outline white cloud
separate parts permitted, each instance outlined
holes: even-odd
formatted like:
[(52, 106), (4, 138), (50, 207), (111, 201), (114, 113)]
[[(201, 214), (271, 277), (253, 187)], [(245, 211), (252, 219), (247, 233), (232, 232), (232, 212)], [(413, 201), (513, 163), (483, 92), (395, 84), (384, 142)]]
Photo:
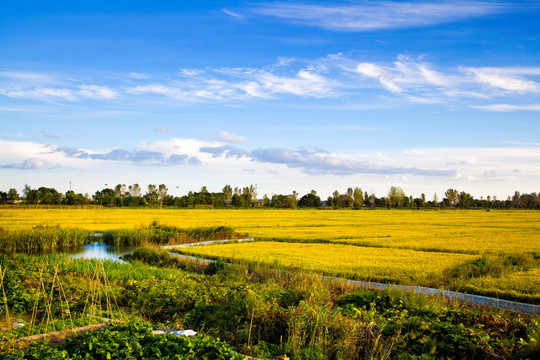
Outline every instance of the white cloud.
[(331, 30), (349, 32), (358, 32), (417, 27), (452, 22), (473, 17), (482, 16), (499, 12), (507, 8), (506, 4), (493, 1), (462, 1), (447, 1), (435, 2), (423, 1), (407, 2), (385, 1), (364, 1), (354, 4), (314, 4), (302, 3), (298, 4), (284, 3), (277, 3), (261, 5), (251, 10), (255, 14), (279, 18), (298, 24), (321, 27)]
[(117, 96), (117, 92), (113, 90), (106, 86), (90, 85), (80, 85), (77, 94), (84, 97), (94, 99), (111, 99)]
[(4, 95), (11, 98), (23, 98), (41, 100), (62, 100), (73, 101), (77, 99), (74, 93), (71, 89), (61, 88), (35, 88), (37, 89), (25, 90), (14, 90), (0, 89), (0, 94)]
[(540, 111), (540, 104), (519, 105), (505, 104), (493, 104), (491, 105), (484, 105), (472, 106), (472, 108), (489, 111), (499, 112), (522, 111)]
[(225, 142), (233, 143), (237, 143), (246, 142), (248, 139), (244, 137), (230, 133), (223, 131), (221, 131), (216, 134), (217, 140)]
[(1, 168), (12, 169), (34, 170), (41, 169), (49, 168), (53, 168), (53, 166), (49, 165), (48, 161), (42, 159), (36, 158), (31, 158), (27, 159), (21, 163), (17, 163), (0, 166)]
[(212, 74), (205, 73), (189, 70), (182, 70), (182, 75), (188, 79), (180, 82), (176, 81), (165, 84), (152, 84), (135, 86), (127, 89), (128, 93), (136, 95), (143, 94), (156, 94), (187, 102), (208, 102), (252, 99), (257, 98), (267, 99), (279, 95), (293, 95), (305, 97), (322, 98), (333, 94), (333, 88), (338, 86), (338, 82), (326, 78), (313, 68), (307, 68), (301, 69), (293, 75), (283, 75), (260, 69), (239, 68), (235, 69), (227, 68), (214, 69)]
[(244, 17), (244, 16), (228, 9), (224, 8), (221, 10), (226, 14), (234, 18), (241, 19), (245, 18)]
[(128, 74), (128, 78), (129, 77), (133, 79), (149, 79), (150, 77), (149, 75), (142, 73), (132, 72)]
[[(232, 68), (181, 69), (176, 76), (155, 78), (149, 83), (143, 79), (125, 79), (125, 75), (116, 83), (100, 85), (82, 83), (73, 79), (65, 80), (56, 87), (52, 83), (42, 87), (27, 84), (7, 83), (0, 89), (0, 94), (6, 97), (48, 102), (66, 101), (83, 103), (87, 99), (136, 104), (152, 103), (159, 99), (163, 104), (180, 105), (192, 103), (224, 103), (231, 106), (240, 106), (242, 102), (268, 100), (287, 100), (300, 101), (308, 99), (328, 100), (310, 104), (321, 108), (329, 106), (360, 109), (392, 106), (396, 107), (412, 103), (444, 105), (453, 108), (473, 108), (485, 111), (539, 111), (536, 97), (540, 91), (540, 67), (487, 67), (439, 66), (427, 60), (428, 56), (416, 56), (398, 55), (394, 61), (373, 61), (339, 53), (312, 60), (297, 60), (290, 58), (278, 58), (275, 63), (257, 68), (242, 67)], [(11, 107), (6, 111), (23, 111)]]
[(525, 80), (511, 73), (507, 69), (487, 68), (470, 68), (464, 70), (475, 76), (476, 80), (491, 87), (509, 91), (513, 91), (522, 93), (529, 92), (540, 92), (540, 84), (530, 80)]

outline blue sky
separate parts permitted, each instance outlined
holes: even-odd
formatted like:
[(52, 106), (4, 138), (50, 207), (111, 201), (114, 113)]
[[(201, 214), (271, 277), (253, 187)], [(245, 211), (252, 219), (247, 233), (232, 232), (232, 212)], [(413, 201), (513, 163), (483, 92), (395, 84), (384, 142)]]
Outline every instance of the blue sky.
[(536, 1), (270, 1), (116, 2), (6, 1), (0, 4), (0, 189), (51, 186), (65, 192), (71, 183), (74, 191), (91, 193), (108, 185), (165, 183), (176, 196), (205, 185), (213, 192), (228, 184), (241, 187), (256, 183), (260, 194), (318, 191), (324, 197), (353, 185), (383, 197), (394, 184), (413, 196), (439, 194), (450, 188), (468, 191), (477, 197), (490, 195), (504, 198), (516, 191), (539, 192), (540, 162), (540, 7)]

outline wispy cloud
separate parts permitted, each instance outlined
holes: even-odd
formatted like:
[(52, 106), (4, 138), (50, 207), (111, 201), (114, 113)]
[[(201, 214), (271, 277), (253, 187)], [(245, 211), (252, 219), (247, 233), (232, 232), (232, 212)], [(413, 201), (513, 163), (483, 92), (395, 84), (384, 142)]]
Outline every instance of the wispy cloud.
[(20, 138), (24, 137), (24, 135), (23, 133), (15, 132), (4, 132), (6, 133), (2, 133), (2, 136), (14, 138)]
[(482, 105), (472, 106), (472, 108), (488, 111), (499, 112), (525, 111), (540, 111), (540, 104), (517, 105), (507, 104), (492, 104), (490, 105)]
[(386, 175), (407, 174), (422, 176), (437, 176), (452, 177), (456, 176), (456, 172), (452, 170), (423, 169), (412, 167), (402, 167), (379, 165), (369, 162), (343, 158), (329, 153), (323, 149), (307, 150), (296, 150), (281, 148), (264, 148), (248, 151), (232, 146), (221, 146), (217, 147), (205, 147), (200, 149), (201, 152), (209, 153), (216, 157), (220, 156), (227, 157), (247, 157), (256, 162), (283, 165), (292, 168), (298, 168), (311, 175), (347, 175), (370, 174)]
[(174, 132), (174, 129), (170, 127), (158, 126), (154, 128), (154, 131), (157, 132), (165, 134), (169, 134)]
[(239, 19), (243, 19), (246, 17), (238, 13), (228, 9), (224, 8), (221, 10), (226, 14), (234, 18)]
[(223, 146), (211, 146), (203, 147), (199, 148), (199, 151), (205, 153), (212, 154), (213, 157), (219, 157), (223, 156), (228, 158), (231, 157), (246, 157), (250, 155), (249, 151), (244, 150), (234, 146), (228, 145)]
[(523, 93), (532, 92), (540, 92), (540, 85), (536, 82), (521, 78), (515, 73), (510, 72), (506, 69), (492, 68), (471, 68), (464, 70), (474, 76), (479, 83), (484, 84), (492, 88), (501, 89), (506, 91)]
[(134, 95), (151, 94), (166, 96), (184, 102), (209, 102), (254, 99), (269, 99), (281, 95), (292, 95), (311, 98), (319, 98), (332, 96), (335, 88), (339, 86), (338, 81), (326, 78), (324, 74), (324, 70), (310, 66), (299, 70), (291, 74), (291, 69), (285, 69), (280, 72), (274, 69), (232, 68), (222, 68), (214, 69), (209, 72), (183, 69), (181, 72), (182, 80), (165, 83), (155, 83), (130, 87), (127, 92)]
[(508, 8), (508, 4), (495, 1), (461, 1), (436, 2), (422, 1), (406, 1), (402, 2), (390, 1), (362, 1), (352, 4), (333, 4), (293, 3), (279, 3), (263, 4), (249, 10), (252, 14), (277, 18), (300, 25), (314, 26), (336, 31), (351, 32), (362, 32), (389, 29), (411, 28), (453, 22), (474, 17), (483, 16), (503, 11)]
[[(339, 53), (312, 60), (296, 60), (292, 58), (278, 58), (276, 62), (256, 68), (247, 67), (227, 68), (183, 69), (171, 76), (153, 77), (151, 84), (145, 79), (121, 78), (108, 85), (85, 84), (67, 79), (55, 87), (53, 83), (40, 87), (19, 85), (16, 81), (0, 86), (0, 94), (6, 97), (53, 103), (99, 101), (123, 105), (128, 104), (138, 105), (151, 104), (157, 101), (175, 106), (189, 104), (215, 104), (240, 105), (247, 102), (264, 101), (288, 101), (292, 104), (318, 99), (323, 100), (316, 103), (311, 101), (308, 106), (322, 108), (330, 106), (361, 109), (388, 106), (389, 99), (393, 107), (412, 103), (441, 105), (456, 108), (472, 108), (485, 111), (539, 111), (537, 97), (540, 92), (540, 67), (522, 67), (516, 66), (500, 67), (442, 66), (435, 63), (426, 55), (415, 56), (399, 55), (392, 61), (371, 61), (367, 59)], [(100, 78), (96, 83), (104, 83)]]
[(128, 74), (128, 78), (129, 77), (133, 79), (149, 79), (150, 77), (149, 75), (142, 73), (132, 72)]
[(244, 137), (230, 133), (223, 131), (221, 131), (216, 134), (217, 140), (225, 142), (233, 143), (237, 143), (246, 142), (248, 139)]
[(76, 94), (87, 98), (94, 99), (111, 99), (117, 96), (116, 92), (106, 86), (90, 85), (83, 85), (79, 86), (79, 90)]
[(173, 154), (167, 157), (163, 152), (144, 150), (134, 150), (116, 149), (106, 152), (96, 152), (70, 147), (55, 147), (53, 152), (63, 153), (65, 156), (74, 158), (111, 161), (128, 162), (140, 165), (149, 165), (153, 166), (160, 165), (164, 166), (171, 165), (179, 165), (188, 164), (193, 165), (200, 164), (199, 160), (186, 154)]
[(19, 89), (0, 89), (0, 94), (11, 98), (30, 99), (49, 101), (76, 101), (82, 98), (102, 100), (103, 99), (111, 99), (117, 96), (117, 92), (106, 86), (90, 85), (80, 85), (77, 89), (67, 88), (53, 88), (49, 87), (41, 88)]
[(21, 163), (16, 163), (0, 166), (1, 168), (14, 169), (32, 170), (50, 168), (55, 168), (55, 166), (50, 165), (47, 160), (45, 160), (38, 158), (30, 158), (28, 159), (27, 159)]

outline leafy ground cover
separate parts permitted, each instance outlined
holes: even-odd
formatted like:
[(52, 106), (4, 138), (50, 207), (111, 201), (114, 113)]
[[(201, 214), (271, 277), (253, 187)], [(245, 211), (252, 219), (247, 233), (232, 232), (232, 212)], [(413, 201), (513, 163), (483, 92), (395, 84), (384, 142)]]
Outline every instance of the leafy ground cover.
[(88, 332), (80, 336), (65, 339), (65, 342), (55, 345), (47, 341), (33, 344), (26, 350), (19, 352), (4, 354), (5, 360), (42, 359), (158, 359), (212, 360), (240, 360), (246, 357), (237, 353), (227, 344), (217, 339), (205, 336), (198, 336), (193, 338), (179, 337), (173, 334), (157, 335), (152, 334), (153, 327), (149, 324), (142, 322), (132, 322), (125, 324), (111, 325), (93, 332)]
[[(345, 284), (324, 282), (318, 277), (295, 272), (285, 267), (250, 264), (234, 266), (205, 265), (173, 258), (153, 249), (148, 248), (137, 252), (131, 264), (71, 259), (59, 256), (0, 256), (0, 265), (5, 271), (3, 285), (10, 316), (28, 323), (41, 287), (50, 297), (50, 315), (57, 319), (67, 314), (65, 304), (69, 302), (69, 312), (73, 318), (86, 317), (89, 311), (98, 314), (99, 309), (113, 320), (139, 319), (179, 329), (190, 328), (209, 336), (222, 339), (241, 353), (267, 359), (286, 353), (294, 359), (357, 359), (388, 358), (397, 359), (446, 358), (467, 359), (534, 358), (540, 355), (538, 344), (540, 329), (538, 318), (449, 302), (443, 299), (396, 291), (371, 292)], [(135, 358), (142, 352), (150, 358), (168, 347), (168, 338), (149, 339), (147, 330), (121, 325), (81, 338), (70, 340), (58, 348), (46, 343), (38, 344), (24, 353), (9, 352), (11, 358), (37, 358), (41, 356), (74, 358), (84, 351), (91, 352), (95, 358)], [(1, 336), (6, 344), (14, 337), (14, 332), (4, 331)], [(48, 314), (42, 306), (37, 306), (37, 320)], [(94, 293), (93, 307), (88, 304)], [(0, 316), (7, 316), (2, 306)], [(59, 290), (60, 282), (66, 295)], [(39, 355), (30, 357), (32, 351)], [(102, 350), (95, 350), (103, 343)]]

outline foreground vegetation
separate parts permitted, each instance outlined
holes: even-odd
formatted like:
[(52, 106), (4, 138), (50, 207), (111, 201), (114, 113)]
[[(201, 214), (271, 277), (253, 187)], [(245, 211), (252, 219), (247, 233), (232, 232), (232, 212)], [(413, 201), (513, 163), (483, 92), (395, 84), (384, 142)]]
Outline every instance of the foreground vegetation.
[(88, 332), (75, 338), (69, 338), (64, 342), (55, 345), (48, 342), (42, 343), (34, 343), (24, 351), (5, 354), (3, 358), (7, 360), (40, 359), (46, 360), (51, 359), (168, 359), (203, 360), (214, 360), (218, 359), (237, 360), (246, 359), (237, 353), (227, 344), (217, 339), (205, 336), (199, 336), (194, 338), (180, 337), (172, 334), (152, 335), (153, 328), (150, 324), (139, 321), (125, 324), (118, 324), (97, 330), (93, 333)]
[[(115, 321), (132, 317), (178, 329), (190, 328), (207, 335), (220, 338), (236, 348), (238, 353), (266, 358), (286, 353), (294, 359), (359, 359), (382, 358), (400, 359), (443, 358), (469, 359), (534, 358), (540, 355), (538, 344), (540, 326), (537, 318), (459, 304), (436, 297), (428, 297), (394, 290), (377, 292), (363, 290), (346, 284), (321, 282), (321, 278), (295, 272), (277, 265), (268, 266), (251, 264), (228, 266), (218, 263), (203, 263), (175, 258), (165, 251), (143, 248), (135, 252), (129, 264), (70, 259), (59, 256), (40, 256), (16, 255), (0, 257), (0, 267), (6, 270), (3, 279), (7, 307), (2, 307), (2, 316), (6, 316), (4, 309), (9, 309), (10, 317), (27, 324), (34, 313), (38, 322), (49, 314), (56, 319), (65, 319), (67, 302), (71, 319), (84, 318), (89, 311), (97, 317), (100, 309)], [(140, 322), (135, 325), (119, 325), (68, 341), (63, 345), (53, 348), (47, 343), (36, 344), (24, 353), (10, 353), (7, 358), (33, 358), (60, 357), (73, 358), (87, 351), (97, 358), (145, 358), (162, 351), (166, 359), (166, 349), (191, 347), (194, 353), (201, 350), (200, 340), (194, 339), (191, 345), (171, 337), (157, 338), (149, 336), (150, 326)], [(1, 332), (6, 347), (10, 338), (29, 335), (30, 326), (22, 330)], [(229, 348), (210, 339), (213, 347), (226, 354), (207, 358), (232, 358)], [(43, 305), (43, 293), (51, 294), (48, 313)]]

